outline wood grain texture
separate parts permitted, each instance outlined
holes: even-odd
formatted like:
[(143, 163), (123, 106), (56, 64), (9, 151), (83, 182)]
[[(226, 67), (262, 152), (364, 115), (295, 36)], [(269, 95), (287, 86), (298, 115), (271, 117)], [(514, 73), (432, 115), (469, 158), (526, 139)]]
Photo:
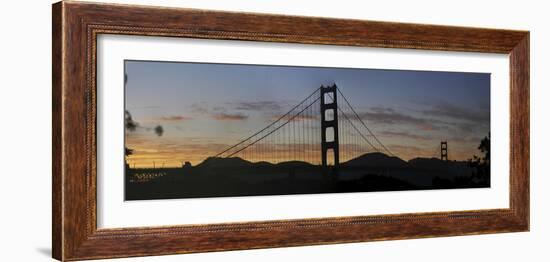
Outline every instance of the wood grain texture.
[(52, 73), (52, 163), (52, 247), (52, 256), (57, 258), (62, 256), (62, 226), (63, 220), (62, 211), (62, 196), (63, 192), (62, 187), (61, 162), (62, 156), (61, 144), (62, 138), (62, 120), (61, 97), (62, 53), (62, 41), (61, 5), (54, 5), (52, 9)]
[(511, 161), (510, 165), (511, 181), (510, 180), (511, 189), (510, 206), (516, 213), (517, 217), (522, 219), (522, 223), (529, 227), (529, 215), (530, 209), (529, 188), (529, 165), (530, 125), (529, 90), (530, 80), (529, 33), (526, 33), (525, 37), (517, 44), (510, 54), (510, 102), (511, 106), (510, 117), (510, 157)]
[[(366, 21), (237, 13), (184, 9), (72, 2), (61, 2), (53, 5), (52, 85), (53, 113), (52, 123), (53, 183), (53, 257), (60, 261), (228, 250), (368, 241), (523, 231), (529, 230), (529, 32), (519, 31)], [(502, 53), (510, 55), (511, 119), (510, 208), (489, 210), (305, 219), (260, 222), (190, 225), (142, 228), (98, 229), (96, 222), (96, 69), (96, 44), (98, 34), (116, 34), (258, 41), (433, 50)]]

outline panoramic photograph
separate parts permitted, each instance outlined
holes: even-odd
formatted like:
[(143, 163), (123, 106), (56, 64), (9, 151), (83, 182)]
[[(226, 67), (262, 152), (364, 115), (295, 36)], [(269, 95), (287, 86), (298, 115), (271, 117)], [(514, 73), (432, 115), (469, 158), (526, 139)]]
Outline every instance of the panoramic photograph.
[(475, 188), (490, 187), (490, 74), (486, 73), (287, 66), (126, 60), (124, 66), (125, 111), (124, 116), (124, 161), (125, 200), (137, 200), (303, 194), (338, 193)]

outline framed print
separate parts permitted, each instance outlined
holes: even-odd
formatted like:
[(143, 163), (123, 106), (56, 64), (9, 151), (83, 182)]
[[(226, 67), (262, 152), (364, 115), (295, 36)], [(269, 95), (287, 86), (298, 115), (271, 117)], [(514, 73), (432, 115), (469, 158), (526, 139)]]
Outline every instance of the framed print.
[(53, 257), (61, 261), (337, 243), (525, 231), (529, 231), (529, 32), (522, 31), (242, 13), (63, 1), (53, 5)]

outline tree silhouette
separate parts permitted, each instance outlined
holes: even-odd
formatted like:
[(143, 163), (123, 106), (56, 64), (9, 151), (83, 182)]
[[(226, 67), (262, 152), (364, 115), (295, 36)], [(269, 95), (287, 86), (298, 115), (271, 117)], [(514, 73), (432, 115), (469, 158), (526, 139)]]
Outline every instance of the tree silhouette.
[(478, 148), (483, 155), (482, 157), (475, 155), (472, 157), (474, 158), (469, 160), (469, 166), (473, 169), (472, 173), (472, 177), (477, 183), (486, 185), (490, 185), (490, 132), (489, 135), (483, 138), (480, 143)]
[(156, 136), (162, 136), (164, 132), (164, 130), (162, 126), (158, 125), (154, 128), (154, 132), (158, 135)]
[(150, 131), (154, 131), (157, 136), (162, 136), (164, 132), (164, 128), (160, 125), (157, 125), (157, 126), (153, 128), (149, 127), (143, 127), (139, 125), (139, 123), (133, 120), (132, 116), (128, 110), (125, 110), (124, 122), (125, 128), (128, 131), (134, 132), (135, 131), (139, 128), (142, 130)]
[(125, 128), (129, 131), (135, 131), (138, 126), (138, 123), (133, 120), (131, 115), (129, 111), (127, 110), (125, 110), (125, 114), (124, 119)]
[(133, 154), (134, 152), (134, 150), (127, 147), (125, 147), (125, 157), (127, 157)]
[(128, 157), (134, 153), (134, 149), (131, 149), (127, 147), (124, 148), (125, 152), (125, 165), (126, 169), (129, 169), (130, 168), (128, 160)]

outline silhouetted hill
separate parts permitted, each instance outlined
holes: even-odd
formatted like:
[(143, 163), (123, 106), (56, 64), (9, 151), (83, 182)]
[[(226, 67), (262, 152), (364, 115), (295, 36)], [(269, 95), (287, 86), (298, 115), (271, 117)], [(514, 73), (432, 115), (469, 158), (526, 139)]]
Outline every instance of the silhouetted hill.
[(412, 167), (425, 169), (438, 170), (442, 170), (450, 168), (465, 167), (467, 167), (467, 162), (465, 161), (444, 161), (440, 159), (436, 158), (415, 158), (410, 160), (409, 161), (409, 162)]
[(259, 161), (261, 162), (251, 163), (255, 166), (260, 166), (269, 167), (274, 165), (275, 164), (265, 161)]
[(232, 167), (248, 167), (254, 165), (253, 163), (238, 157), (223, 158), (217, 157), (210, 157), (205, 160), (199, 164), (198, 163), (197, 167), (202, 168), (211, 168)]
[(273, 166), (282, 167), (302, 167), (313, 166), (310, 163), (302, 161), (291, 161), (283, 162), (275, 164), (268, 162), (264, 161), (256, 162), (251, 162), (238, 157), (225, 158), (215, 157), (210, 157), (205, 160), (196, 166), (198, 168), (215, 168), (232, 167), (230, 168), (237, 167), (275, 167)]
[(408, 161), (411, 165), (412, 166), (417, 168), (434, 169), (443, 169), (447, 167), (446, 162), (441, 160), (442, 159), (434, 158), (415, 158)]
[(288, 162), (284, 162), (278, 163), (275, 165), (278, 167), (298, 167), (311, 166), (313, 165), (307, 162), (301, 161), (286, 161)]
[(341, 164), (342, 166), (355, 167), (382, 167), (399, 168), (403, 168), (408, 166), (407, 162), (397, 157), (391, 157), (382, 153), (377, 152), (373, 153), (368, 153), (348, 161)]
[(263, 161), (254, 163), (237, 157), (227, 158), (211, 157), (194, 167), (134, 169), (126, 168), (126, 188), (125, 192), (127, 200), (206, 197), (268, 195), (359, 192), (430, 189), (440, 189), (478, 187), (489, 187), (488, 182), (480, 183), (473, 180), (472, 170), (465, 161), (444, 161), (434, 158), (416, 158), (407, 162), (397, 157), (393, 157), (380, 153), (368, 153), (341, 164), (339, 169), (328, 170), (320, 166), (300, 161), (290, 161), (275, 164)]
[[(467, 161), (443, 161), (437, 158), (416, 158), (412, 159), (407, 162), (397, 157), (384, 154), (379, 152), (374, 153), (368, 153), (355, 158), (341, 164), (342, 167), (384, 168), (397, 168), (408, 168), (430, 170), (437, 170), (462, 169), (467, 168)], [(302, 161), (288, 161), (275, 164), (264, 161), (254, 163), (238, 157), (223, 158), (217, 157), (209, 157), (201, 163), (196, 166), (198, 168), (232, 168), (265, 167), (274, 167), (291, 168), (310, 167), (315, 166), (310, 163)]]

